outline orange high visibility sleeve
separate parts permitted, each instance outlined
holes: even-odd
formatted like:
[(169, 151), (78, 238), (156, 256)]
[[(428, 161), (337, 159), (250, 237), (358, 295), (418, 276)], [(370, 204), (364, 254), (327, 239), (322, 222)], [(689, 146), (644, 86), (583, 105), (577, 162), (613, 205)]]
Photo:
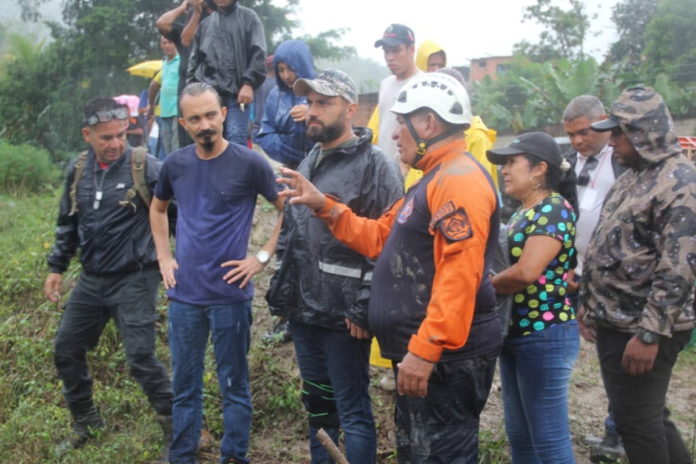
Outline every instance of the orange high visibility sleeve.
[(314, 214), (324, 221), (337, 239), (347, 246), (359, 253), (369, 258), (374, 259), (380, 254), (390, 232), (397, 212), (403, 203), (403, 198), (397, 201), (380, 217), (376, 219), (371, 219), (359, 216), (347, 206), (326, 195), (327, 200), (324, 207)]
[(415, 355), (432, 362), (438, 362), (444, 350), (456, 350), (464, 346), (468, 338), (474, 315), (476, 297), (483, 275), (485, 264), (485, 253), (490, 227), (490, 219), (496, 207), (496, 196), (488, 181), (477, 166), (469, 158), (459, 157), (442, 166), (441, 170), (427, 186), (427, 200), (431, 215), (430, 231), (434, 236), (434, 258), (435, 272), (430, 299), (425, 317), (416, 333), (411, 338), (407, 349)]

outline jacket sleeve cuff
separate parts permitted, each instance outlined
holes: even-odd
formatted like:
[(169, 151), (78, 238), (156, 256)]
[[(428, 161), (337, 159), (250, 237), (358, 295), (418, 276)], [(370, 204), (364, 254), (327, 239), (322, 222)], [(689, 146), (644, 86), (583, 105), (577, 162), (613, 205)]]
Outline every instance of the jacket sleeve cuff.
[(328, 219), (331, 217), (331, 213), (333, 209), (338, 203), (335, 199), (328, 195), (324, 195), (326, 200), (324, 206), (318, 210), (313, 213), (318, 217), (322, 219)]
[(64, 268), (51, 265), (50, 267), (49, 265), (49, 272), (51, 273), (62, 274), (64, 273), (66, 269), (64, 269)]
[(439, 346), (425, 341), (414, 334), (411, 338), (408, 347), (408, 351), (417, 356), (429, 362), (437, 363), (440, 359), (443, 349)]

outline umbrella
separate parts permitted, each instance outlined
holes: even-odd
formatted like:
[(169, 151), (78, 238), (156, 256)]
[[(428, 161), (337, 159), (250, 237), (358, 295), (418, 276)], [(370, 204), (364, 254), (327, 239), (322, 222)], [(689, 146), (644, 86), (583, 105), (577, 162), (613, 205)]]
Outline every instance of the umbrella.
[(161, 70), (162, 66), (162, 60), (152, 60), (148, 61), (145, 61), (134, 65), (128, 68), (127, 72), (134, 76), (141, 76), (147, 78), (152, 78)]

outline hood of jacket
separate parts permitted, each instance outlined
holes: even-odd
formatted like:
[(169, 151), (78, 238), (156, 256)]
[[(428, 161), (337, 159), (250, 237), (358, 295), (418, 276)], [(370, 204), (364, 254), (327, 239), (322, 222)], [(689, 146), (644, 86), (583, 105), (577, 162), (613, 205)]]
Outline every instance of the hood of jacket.
[(678, 155), (681, 151), (671, 115), (662, 97), (650, 87), (638, 86), (625, 90), (611, 106), (610, 117), (617, 121), (642, 159), (649, 164), (657, 163), (669, 157)]
[(276, 71), (276, 82), (280, 89), (286, 92), (292, 92), (292, 89), (287, 86), (280, 77), (277, 68), (278, 64), (282, 62), (287, 64), (296, 74), (298, 78), (313, 79), (315, 76), (313, 60), (309, 48), (305, 42), (301, 40), (289, 40), (280, 44), (276, 49), (273, 56), (273, 65)]
[(416, 66), (422, 71), (427, 72), (428, 64), (428, 60), (429, 56), (433, 54), (442, 51), (444, 54), (444, 50), (439, 45), (432, 41), (426, 40), (418, 47), (415, 60)]

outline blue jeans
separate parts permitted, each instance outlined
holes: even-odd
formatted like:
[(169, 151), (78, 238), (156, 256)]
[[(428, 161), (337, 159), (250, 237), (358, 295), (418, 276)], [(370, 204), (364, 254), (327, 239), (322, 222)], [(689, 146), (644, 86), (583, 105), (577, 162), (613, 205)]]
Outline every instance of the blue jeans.
[(523, 337), (505, 338), (500, 359), (500, 371), (502, 383), (506, 429), (512, 452), (512, 462), (523, 464), (550, 463), (575, 463), (568, 421), (568, 386), (573, 366), (579, 352), (579, 333), (576, 320), (571, 320)]
[[(369, 382), (369, 360), (370, 340), (359, 340), (350, 336), (350, 332), (326, 329), (297, 322), (291, 320), (289, 326), (296, 352), (300, 372), (305, 385), (303, 389), (303, 400), (309, 413), (315, 416), (337, 410), (340, 427), (343, 429), (347, 460), (352, 464), (370, 464), (376, 461), (376, 435), (375, 424), (371, 409), (371, 400), (368, 392)], [(319, 427), (310, 417), (310, 450), (313, 464), (322, 464), (333, 463), (323, 447), (315, 438)], [(311, 391), (307, 386), (308, 382), (314, 385), (324, 385), (329, 391), (332, 387), (335, 406), (325, 402), (326, 396), (321, 398), (313, 397)], [(322, 426), (335, 442), (338, 443), (338, 427)]]
[(237, 102), (230, 104), (227, 108), (227, 114), (224, 126), (224, 138), (230, 142), (236, 143), (247, 147), (247, 142), (249, 122), (250, 105), (246, 105), (245, 109), (243, 112)]
[(178, 124), (176, 115), (171, 117), (162, 117), (161, 120), (160, 132), (164, 151), (167, 156), (180, 148), (179, 147), (176, 125), (177, 127)]
[(216, 306), (195, 306), (175, 301), (170, 301), (169, 314), (169, 336), (172, 361), (174, 401), (173, 406), (173, 437), (169, 452), (169, 462), (191, 464), (196, 462), (196, 450), (200, 435), (203, 403), (202, 388), (205, 353), (209, 332), (212, 336), (218, 380), (222, 396), (224, 433), (220, 445), (221, 463), (231, 458), (238, 463), (248, 463), (247, 455), (252, 411), (248, 372), (247, 355), (250, 341), (251, 311), (251, 299), (235, 303)]

